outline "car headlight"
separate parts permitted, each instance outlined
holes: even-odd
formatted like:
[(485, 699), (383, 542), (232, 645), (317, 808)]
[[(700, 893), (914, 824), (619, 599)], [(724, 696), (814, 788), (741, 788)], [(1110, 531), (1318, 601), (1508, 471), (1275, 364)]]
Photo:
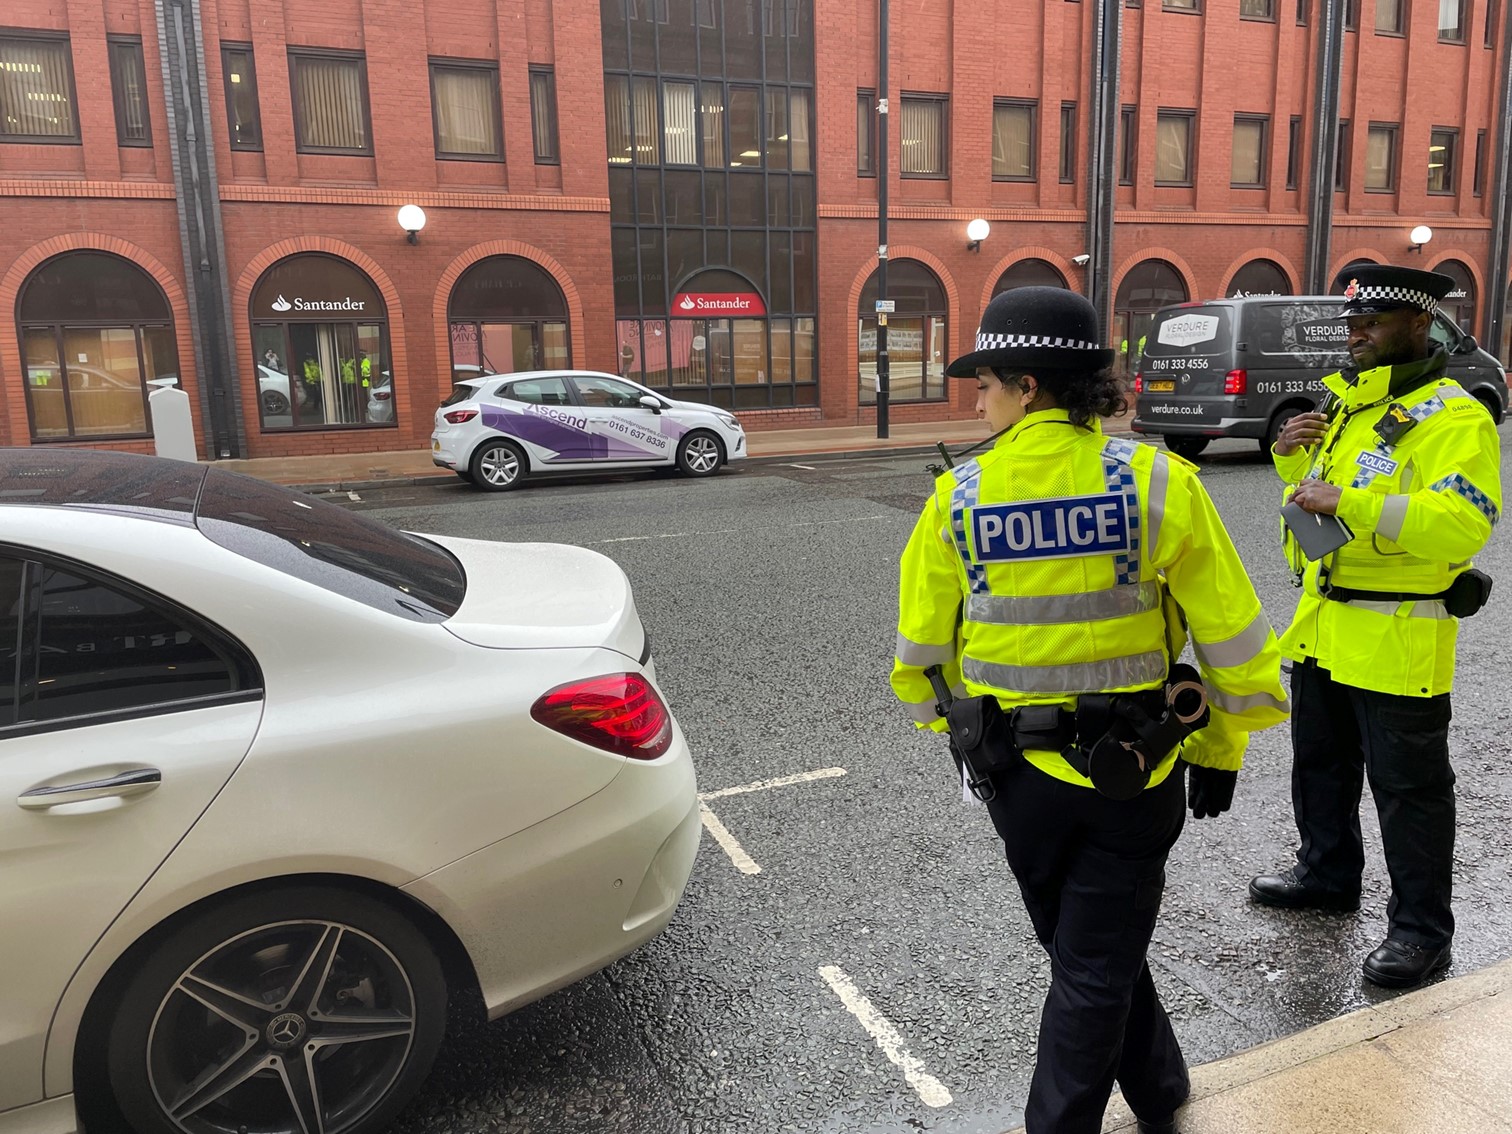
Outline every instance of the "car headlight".
[(719, 414), (718, 419), (725, 427), (733, 430), (740, 431), (742, 427), (735, 417), (731, 415)]

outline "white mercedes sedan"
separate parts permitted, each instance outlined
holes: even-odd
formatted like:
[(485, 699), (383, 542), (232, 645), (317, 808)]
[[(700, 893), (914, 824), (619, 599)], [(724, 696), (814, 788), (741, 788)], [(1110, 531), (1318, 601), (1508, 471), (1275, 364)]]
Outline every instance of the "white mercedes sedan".
[(141, 1134), (363, 1134), (383, 1128), (425, 1080), (453, 1006), (480, 1003), (494, 1018), (601, 968), (656, 935), (672, 918), (693, 864), (700, 831), (693, 762), (658, 688), (649, 643), (622, 571), (589, 550), (407, 535), (323, 501), (210, 467), (102, 451), (0, 450), (0, 1096), (0, 1134), (46, 1134), (127, 1127)]

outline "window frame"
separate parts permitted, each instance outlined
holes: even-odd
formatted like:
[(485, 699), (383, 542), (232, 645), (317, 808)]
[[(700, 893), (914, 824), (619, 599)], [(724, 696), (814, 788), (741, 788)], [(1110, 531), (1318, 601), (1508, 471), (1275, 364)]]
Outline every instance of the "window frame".
[(1119, 124), (1120, 128), (1119, 135), (1121, 142), (1119, 156), (1118, 185), (1134, 185), (1137, 172), (1138, 109), (1136, 104), (1125, 104), (1120, 106)]
[(1295, 22), (1297, 26), (1308, 26), (1309, 18), (1308, 0), (1297, 0), (1297, 5)]
[(1303, 118), (1299, 115), (1293, 115), (1289, 117), (1287, 163), (1285, 177), (1285, 190), (1295, 191), (1299, 188), (1301, 172), (1301, 155), (1303, 131)]
[[(993, 133), (996, 134), (996, 118), (998, 109), (1027, 109), (1029, 117), (1029, 153), (1028, 172), (1024, 174), (1000, 174), (994, 171), (990, 177), (994, 182), (1005, 183), (1017, 183), (1032, 182), (1038, 180), (1038, 148), (1040, 137), (1038, 108), (1038, 100), (1020, 98), (1000, 97), (993, 100)], [(948, 155), (948, 134), (947, 136), (947, 157)]]
[(1472, 196), (1479, 197), (1484, 195), (1486, 167), (1486, 146), (1488, 131), (1484, 129), (1479, 129), (1476, 135), (1476, 146), (1472, 179)]
[(1161, 11), (1200, 16), (1204, 13), (1203, 0), (1190, 0), (1186, 3), (1181, 0), (1162, 0)]
[[(264, 147), (254, 48), (251, 43), (231, 42), (221, 42), (222, 75), (226, 109), (228, 142), (231, 150), (247, 152), (262, 152)], [(252, 142), (240, 142), (236, 140), (232, 116), (233, 84), (231, 80), (231, 69), (227, 57), (232, 52), (244, 54), (246, 59), (246, 77), (250, 88), (255, 117), (256, 139)]]
[[(558, 107), (554, 64), (532, 64), (528, 67), (531, 101), (531, 117), (534, 164), (561, 166), (561, 155)], [(549, 146), (544, 152), (536, 130), (535, 99), (537, 85), (540, 80), (548, 99), (549, 121)], [(503, 154), (502, 137), (500, 143), (501, 159)], [(500, 119), (500, 132), (502, 135), (502, 113)]]
[[(290, 46), (286, 49), (290, 65), (289, 70), (291, 98), (290, 107), (293, 120), (296, 153), (339, 156), (373, 157), (374, 152), (371, 107), (366, 56), (364, 51), (298, 46)], [(305, 60), (325, 60), (357, 63), (366, 144), (363, 148), (318, 146), (305, 142), (302, 137), (301, 116), (301, 102), (296, 74), (300, 63)], [(434, 121), (434, 98), (432, 100)]]
[(1060, 108), (1060, 125), (1061, 133), (1058, 166), (1059, 184), (1075, 184), (1077, 166), (1078, 104), (1074, 101), (1062, 101)]
[(1345, 32), (1358, 31), (1359, 19), (1359, 0), (1344, 0), (1344, 28)]
[[(857, 151), (856, 174), (858, 178), (877, 178), (877, 115), (875, 107), (877, 96), (874, 88), (857, 88)], [(861, 160), (863, 134), (860, 116), (864, 104), (866, 111), (866, 125), (865, 138), (867, 163), (863, 167)]]
[(899, 164), (899, 179), (920, 180), (950, 180), (950, 97), (948, 93), (926, 92), (901, 92), (898, 99), (899, 113), (899, 128), (898, 133), (900, 148), (903, 142), (902, 109), (909, 103), (929, 103), (939, 107), (940, 119), (942, 170), (936, 173), (906, 172), (900, 152)]
[[(500, 164), (505, 162), (499, 65), (497, 61), (466, 59), (434, 56), (428, 58), (427, 63), (433, 134), (434, 158), (439, 161), (464, 161)], [(435, 82), (437, 69), (489, 74), (492, 79), (492, 93), (495, 109), (494, 138), (495, 152), (491, 154), (466, 153), (446, 151), (441, 148), (440, 124)]]
[[(1458, 9), (1458, 15), (1457, 34), (1446, 36), (1442, 27), (1437, 28), (1437, 43), (1461, 46), (1467, 46), (1469, 39), (1468, 33), (1469, 5), (1466, 0), (1454, 0)], [(1440, 10), (1442, 10), (1442, 0), (1440, 0)]]
[[(150, 100), (148, 92), (144, 47), (142, 36), (110, 34), (106, 37), (109, 63), (109, 72), (116, 131), (117, 146), (121, 148), (145, 148), (150, 150), (153, 146)], [(134, 51), (142, 79), (141, 102), (141, 114), (144, 136), (140, 139), (127, 139), (126, 134), (127, 127), (125, 97), (118, 57), (123, 50)]]
[(1235, 112), (1234, 117), (1234, 125), (1236, 129), (1242, 123), (1259, 125), (1260, 129), (1259, 151), (1257, 166), (1257, 180), (1253, 182), (1237, 182), (1233, 180), (1232, 159), (1230, 188), (1234, 188), (1250, 190), (1267, 188), (1271, 139), (1270, 116), (1266, 114), (1243, 112)]
[(1376, 35), (1393, 38), (1405, 38), (1409, 0), (1395, 0), (1397, 17), (1396, 26), (1391, 28), (1383, 28), (1379, 26), (1380, 8), (1380, 0), (1375, 0), (1376, 6), (1374, 16), (1373, 28)]
[[(1197, 165), (1196, 142), (1196, 129), (1197, 113), (1196, 109), (1170, 108), (1159, 108), (1157, 112), (1157, 158), (1154, 184), (1158, 187), (1167, 188), (1190, 188), (1195, 185)], [(1179, 119), (1187, 122), (1187, 168), (1183, 180), (1160, 180), (1158, 166), (1159, 129), (1162, 118), (1175, 120)]]
[(1338, 143), (1335, 162), (1333, 192), (1338, 193), (1348, 193), (1352, 165), (1350, 149), (1351, 133), (1351, 119), (1340, 119), (1338, 127)]
[(34, 135), (0, 134), (0, 144), (57, 145), (82, 145), (82, 125), (80, 120), (75, 70), (69, 33), (44, 30), (0, 29), (0, 41), (33, 42), (44, 42), (62, 46), (66, 62), (67, 92), (74, 131), (69, 135)]
[(1483, 34), (1483, 47), (1494, 50), (1496, 41), (1496, 29), (1499, 0), (1487, 0), (1485, 23)]
[(1445, 178), (1446, 184), (1444, 188), (1437, 189), (1431, 188), (1432, 170), (1428, 170), (1428, 183), (1427, 194), (1433, 196), (1455, 196), (1457, 192), (1459, 153), (1458, 144), (1461, 132), (1458, 127), (1431, 126), (1430, 131), (1429, 159), (1431, 164), (1435, 136), (1446, 137), (1448, 141)]
[(1363, 177), (1363, 190), (1368, 193), (1387, 194), (1396, 193), (1399, 181), (1401, 128), (1400, 123), (1370, 122), (1367, 127), (1367, 155), (1369, 150), (1369, 136), (1379, 131), (1389, 134), (1391, 141), (1391, 154), (1387, 174), (1388, 183), (1384, 186), (1372, 186), (1369, 182), (1369, 169), (1368, 164)]
[(1243, 0), (1240, 0), (1239, 20), (1246, 22), (1278, 23), (1278, 0), (1264, 0), (1267, 7), (1266, 15), (1245, 15), (1243, 11)]

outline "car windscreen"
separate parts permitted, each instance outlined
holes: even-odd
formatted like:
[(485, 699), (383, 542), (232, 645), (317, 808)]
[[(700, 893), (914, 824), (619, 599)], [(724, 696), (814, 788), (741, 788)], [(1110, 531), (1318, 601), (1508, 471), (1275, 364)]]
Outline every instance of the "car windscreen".
[(1146, 338), (1139, 367), (1141, 372), (1157, 375), (1164, 371), (1230, 370), (1233, 347), (1233, 312), (1226, 306), (1169, 308), (1159, 312)]
[(326, 501), (248, 477), (212, 469), (206, 475), (195, 518), (199, 530), (213, 542), (248, 559), (372, 607), (415, 622), (441, 622), (457, 613), (467, 586), (463, 569), (452, 555), (426, 539), (400, 532)]
[(1305, 303), (1280, 301), (1273, 303), (1252, 304), (1246, 313), (1245, 337), (1261, 355), (1286, 358), (1287, 364), (1308, 369), (1336, 370), (1348, 360), (1346, 345), (1348, 330), (1346, 322), (1340, 315), (1341, 303)]

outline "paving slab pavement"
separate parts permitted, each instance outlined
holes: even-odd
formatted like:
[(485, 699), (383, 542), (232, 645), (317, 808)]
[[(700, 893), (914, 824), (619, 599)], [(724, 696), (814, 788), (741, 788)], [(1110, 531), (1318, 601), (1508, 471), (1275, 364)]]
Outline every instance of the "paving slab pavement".
[[(1471, 974), (1398, 996), (1299, 1033), (1193, 1069), (1191, 1102), (1177, 1116), (1180, 1134), (1489, 1134), (1512, 1134), (1512, 966), (1510, 960)], [(1120, 1096), (1115, 1094), (1104, 1121), (1103, 1134), (1135, 1134), (1135, 1119)]]

